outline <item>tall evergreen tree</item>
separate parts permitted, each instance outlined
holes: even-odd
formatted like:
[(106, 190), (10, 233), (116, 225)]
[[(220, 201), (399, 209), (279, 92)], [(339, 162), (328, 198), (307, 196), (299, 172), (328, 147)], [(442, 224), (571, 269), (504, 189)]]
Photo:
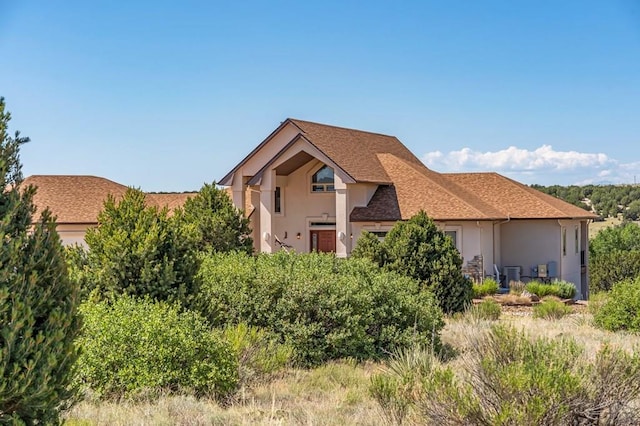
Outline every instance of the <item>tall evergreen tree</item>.
[(122, 294), (137, 296), (149, 296), (153, 299), (184, 302), (193, 295), (194, 279), (198, 266), (195, 250), (195, 240), (193, 235), (173, 217), (169, 217), (168, 210), (146, 205), (146, 195), (138, 189), (129, 188), (121, 200), (117, 201), (112, 195), (108, 197), (98, 217), (99, 226), (88, 230), (85, 237), (89, 250), (84, 256), (74, 256), (75, 260), (81, 260), (87, 266), (73, 265), (74, 274), (80, 266), (85, 276), (79, 281), (95, 286), (102, 295), (110, 296)]
[(66, 407), (73, 398), (72, 371), (77, 354), (74, 342), (79, 330), (77, 311), (77, 287), (70, 282), (67, 275), (62, 244), (56, 230), (56, 224), (48, 210), (42, 211), (36, 222), (31, 224), (36, 210), (32, 201), (37, 188), (24, 186), (19, 155), (20, 146), (28, 141), (17, 132), (11, 137), (8, 131), (9, 113), (5, 111), (4, 98), (0, 99), (0, 195), (0, 423), (53, 423), (58, 420), (60, 411)]
[(187, 200), (181, 213), (186, 224), (196, 227), (198, 235), (198, 249), (202, 251), (212, 250), (219, 252), (239, 251), (251, 254), (253, 250), (253, 241), (250, 235), (249, 221), (240, 210), (236, 209), (228, 195), (223, 190), (217, 189), (215, 183), (205, 184), (196, 196)]

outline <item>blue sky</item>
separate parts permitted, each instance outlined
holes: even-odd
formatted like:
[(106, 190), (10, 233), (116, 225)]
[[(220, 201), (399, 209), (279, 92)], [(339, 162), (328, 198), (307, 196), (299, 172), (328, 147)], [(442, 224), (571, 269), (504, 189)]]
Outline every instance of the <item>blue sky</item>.
[(77, 1), (0, 0), (0, 92), (13, 116), (11, 126), (33, 140), (21, 150), (25, 174), (96, 174), (149, 191), (191, 191), (224, 175), (283, 120), (291, 117), (394, 135), (435, 171), (496, 171), (528, 184), (632, 183), (640, 178), (640, 2), (633, 0), (444, 1), (366, 2), (334, 1), (311, 2)]

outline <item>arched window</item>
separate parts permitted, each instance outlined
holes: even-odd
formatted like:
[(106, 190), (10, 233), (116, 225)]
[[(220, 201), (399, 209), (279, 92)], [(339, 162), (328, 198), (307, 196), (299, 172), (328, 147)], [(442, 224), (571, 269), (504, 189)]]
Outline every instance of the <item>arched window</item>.
[(321, 168), (312, 176), (311, 189), (312, 192), (335, 192), (334, 181), (334, 173), (333, 169), (325, 165)]

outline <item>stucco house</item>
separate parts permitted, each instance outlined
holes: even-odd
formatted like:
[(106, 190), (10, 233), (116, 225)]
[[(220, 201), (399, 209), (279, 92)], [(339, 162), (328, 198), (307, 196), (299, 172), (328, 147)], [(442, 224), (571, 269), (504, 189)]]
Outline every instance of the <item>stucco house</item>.
[(507, 282), (528, 276), (562, 279), (574, 283), (581, 298), (588, 296), (588, 226), (596, 215), (496, 173), (439, 173), (429, 169), (395, 137), (294, 119), (287, 119), (217, 183), (229, 187), (234, 204), (250, 217), (256, 251), (271, 253), (285, 246), (299, 252), (330, 251), (341, 257), (348, 256), (363, 231), (373, 232), (381, 239), (397, 221), (408, 219), (423, 209), (454, 241), (462, 256), (465, 270), (475, 278), (491, 275)]
[[(84, 237), (87, 229), (98, 225), (98, 214), (103, 209), (103, 205), (109, 194), (118, 199), (127, 191), (128, 187), (105, 178), (95, 176), (77, 175), (33, 175), (26, 178), (23, 182), (24, 187), (31, 185), (38, 187), (34, 200), (37, 211), (48, 207), (56, 219), (58, 232), (64, 245), (80, 244), (85, 245)], [(182, 206), (188, 197), (195, 195), (195, 193), (146, 193), (146, 204), (161, 208), (166, 207), (171, 211), (177, 207)]]

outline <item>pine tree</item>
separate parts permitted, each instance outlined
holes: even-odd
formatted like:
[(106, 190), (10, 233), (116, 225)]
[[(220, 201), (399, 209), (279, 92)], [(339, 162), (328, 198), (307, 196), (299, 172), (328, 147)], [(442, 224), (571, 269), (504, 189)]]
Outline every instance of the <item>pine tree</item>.
[(249, 221), (240, 210), (236, 209), (228, 195), (223, 190), (217, 189), (215, 183), (205, 184), (196, 196), (187, 200), (181, 213), (186, 224), (195, 225), (198, 235), (198, 249), (202, 251), (210, 250), (219, 252), (240, 251), (251, 254), (253, 250), (253, 241), (250, 235)]
[(24, 187), (19, 156), (20, 146), (29, 141), (17, 132), (13, 138), (8, 133), (9, 112), (5, 112), (4, 99), (0, 98), (0, 244), (0, 423), (53, 423), (58, 421), (60, 411), (68, 406), (74, 395), (74, 390), (71, 385), (73, 365), (77, 357), (74, 341), (79, 331), (79, 320), (77, 314), (77, 288), (68, 280), (62, 244), (56, 230), (56, 224), (48, 210), (42, 211), (36, 222), (31, 224), (36, 210), (32, 201), (36, 190), (33, 186)]
[[(84, 238), (90, 250), (86, 254), (86, 277), (80, 281), (96, 286), (100, 294), (108, 297), (123, 294), (135, 296), (149, 296), (154, 299), (185, 303), (194, 293), (194, 281), (198, 266), (195, 248), (195, 237), (190, 229), (184, 228), (177, 218), (169, 217), (168, 210), (146, 205), (145, 194), (137, 189), (129, 188), (121, 200), (117, 201), (112, 195), (108, 197), (98, 217), (99, 226), (88, 230)], [(83, 266), (76, 264), (75, 269)]]

